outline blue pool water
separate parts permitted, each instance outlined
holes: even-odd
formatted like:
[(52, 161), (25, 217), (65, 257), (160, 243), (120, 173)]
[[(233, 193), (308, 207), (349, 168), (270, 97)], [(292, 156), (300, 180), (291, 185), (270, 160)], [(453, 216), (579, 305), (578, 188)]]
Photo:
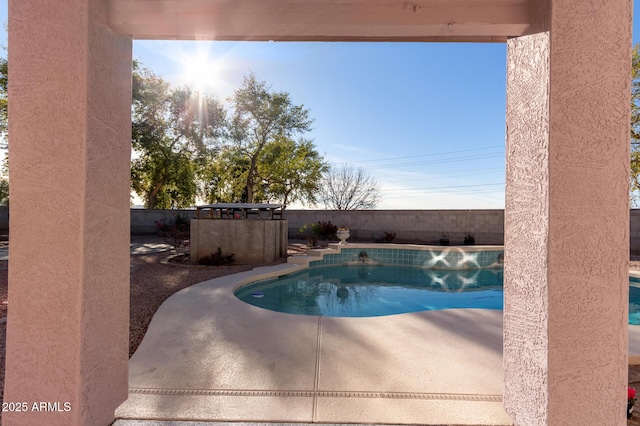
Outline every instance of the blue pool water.
[(632, 277), (630, 278), (629, 299), (629, 324), (640, 325), (640, 279)]
[(239, 299), (256, 306), (276, 311), (294, 314), (342, 317), (359, 317), (391, 315), (412, 312), (456, 308), (503, 309), (503, 278), (502, 269), (493, 269), (458, 271), (447, 271), (401, 266), (350, 265), (312, 268), (272, 280), (252, 284), (238, 289), (235, 293)]
[[(437, 270), (400, 266), (355, 265), (351, 266), (331, 266), (312, 268), (275, 279), (251, 284), (238, 289), (235, 294), (239, 299), (258, 307), (292, 314), (349, 317), (381, 316), (420, 311), (459, 308), (503, 309), (503, 269), (493, 269), (454, 271)], [(629, 304), (629, 324), (640, 325), (640, 279), (630, 277)]]

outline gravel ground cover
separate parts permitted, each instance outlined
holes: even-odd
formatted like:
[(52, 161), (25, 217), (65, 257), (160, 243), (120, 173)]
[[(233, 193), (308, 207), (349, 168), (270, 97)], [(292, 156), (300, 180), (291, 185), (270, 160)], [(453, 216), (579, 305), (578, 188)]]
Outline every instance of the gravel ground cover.
[[(142, 340), (155, 311), (171, 295), (182, 289), (204, 281), (223, 276), (252, 269), (251, 265), (242, 265), (204, 268), (162, 264), (160, 261), (167, 258), (167, 252), (143, 255), (131, 255), (130, 333), (129, 356), (133, 354)], [(6, 317), (8, 288), (7, 261), (0, 261), (0, 318)], [(0, 403), (4, 387), (6, 323), (1, 323), (0, 328)], [(636, 388), (640, 396), (640, 365), (629, 367), (629, 385)], [(301, 254), (306, 250), (303, 244), (291, 244), (289, 248), (289, 255)], [(640, 271), (640, 256), (631, 256), (629, 264), (631, 269)], [(628, 422), (628, 426), (640, 426), (640, 412), (637, 412)], [(640, 400), (638, 410), (640, 411)]]
[(130, 329), (129, 356), (132, 356), (142, 340), (154, 313), (167, 298), (178, 291), (195, 284), (215, 278), (253, 269), (251, 265), (238, 265), (202, 268), (177, 265), (160, 264), (161, 260), (167, 258), (167, 253), (157, 253), (155, 254), (132, 256), (132, 261), (130, 301)]

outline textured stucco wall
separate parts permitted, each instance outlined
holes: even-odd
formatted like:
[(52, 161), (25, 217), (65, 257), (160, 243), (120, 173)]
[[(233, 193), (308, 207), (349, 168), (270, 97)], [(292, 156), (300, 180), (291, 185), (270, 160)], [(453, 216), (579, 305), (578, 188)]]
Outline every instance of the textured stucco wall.
[[(574, 422), (580, 424), (625, 424), (628, 342), (628, 263), (629, 225), (628, 202), (629, 162), (629, 128), (632, 0), (618, 0), (586, 4), (569, 0), (553, 0), (551, 13), (550, 148), (550, 197), (549, 286), (550, 291), (549, 354), (549, 370), (554, 373), (549, 383), (549, 419), (551, 424)], [(567, 397), (577, 389), (582, 389), (583, 397), (579, 399)]]
[(547, 424), (547, 378), (548, 324), (547, 273), (549, 228), (548, 199), (549, 184), (548, 167), (548, 139), (549, 35), (543, 33), (510, 40), (508, 44), (507, 93), (506, 199), (505, 208), (504, 330), (505, 408), (518, 425)]
[(504, 313), (505, 407), (517, 425), (552, 425), (561, 424), (602, 425), (625, 424), (625, 391), (627, 368), (627, 321), (629, 226), (628, 194), (631, 16), (631, 1), (625, 0), (588, 4), (569, 0), (552, 0), (549, 12), (550, 31), (508, 41), (507, 156), (507, 183), (505, 225), (505, 308)]
[(197, 263), (200, 258), (216, 252), (219, 246), (223, 255), (234, 254), (234, 264), (253, 264), (270, 263), (286, 255), (287, 241), (287, 220), (231, 219), (192, 219), (191, 224), (190, 254), (192, 263)]
[(9, 58), (11, 73), (9, 82), (11, 213), (11, 258), (9, 262), (9, 302), (11, 306), (8, 319), (6, 373), (4, 401), (70, 403), (71, 411), (51, 412), (3, 413), (3, 423), (14, 425), (102, 425), (111, 423), (115, 408), (128, 397), (129, 215), (130, 119), (131, 85), (131, 38), (115, 35), (106, 25), (107, 2), (96, 0), (9, 0)]

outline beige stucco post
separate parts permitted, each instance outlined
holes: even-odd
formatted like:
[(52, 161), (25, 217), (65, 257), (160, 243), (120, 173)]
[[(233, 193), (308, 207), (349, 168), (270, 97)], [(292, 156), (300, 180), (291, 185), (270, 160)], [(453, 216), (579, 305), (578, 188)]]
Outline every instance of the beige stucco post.
[(539, 9), (538, 29), (531, 35), (508, 40), (507, 143), (507, 178), (505, 224), (505, 297), (504, 320), (505, 407), (517, 425), (626, 425), (628, 273), (628, 200), (631, 4), (629, 0), (584, 3), (571, 0), (551, 0), (548, 9)]
[(130, 115), (131, 93), (131, 37), (115, 35), (107, 25), (106, 9), (108, 2), (100, 0), (9, 0), (9, 64), (10, 163), (11, 199), (10, 212), (9, 311), (7, 337), (6, 379), (4, 402), (27, 402), (27, 413), (3, 412), (3, 425), (106, 425), (112, 421), (115, 408), (128, 397), (129, 219)]

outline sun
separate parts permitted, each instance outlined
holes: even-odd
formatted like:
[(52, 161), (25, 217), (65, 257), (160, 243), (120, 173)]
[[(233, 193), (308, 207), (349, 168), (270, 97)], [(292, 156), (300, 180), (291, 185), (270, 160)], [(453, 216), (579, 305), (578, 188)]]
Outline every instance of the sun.
[(158, 66), (166, 70), (162, 73), (173, 86), (187, 86), (199, 93), (209, 95), (219, 99), (225, 99), (233, 93), (237, 84), (238, 76), (242, 74), (245, 68), (244, 63), (237, 57), (235, 44), (197, 40), (189, 42), (181, 41), (165, 41), (154, 45), (153, 50), (164, 58), (164, 63)]
[(215, 82), (219, 80), (221, 68), (216, 63), (216, 61), (209, 58), (208, 55), (202, 54), (197, 54), (197, 55), (185, 58), (183, 64), (183, 78), (187, 84), (191, 86), (196, 90), (202, 92), (206, 92), (215, 87)]

